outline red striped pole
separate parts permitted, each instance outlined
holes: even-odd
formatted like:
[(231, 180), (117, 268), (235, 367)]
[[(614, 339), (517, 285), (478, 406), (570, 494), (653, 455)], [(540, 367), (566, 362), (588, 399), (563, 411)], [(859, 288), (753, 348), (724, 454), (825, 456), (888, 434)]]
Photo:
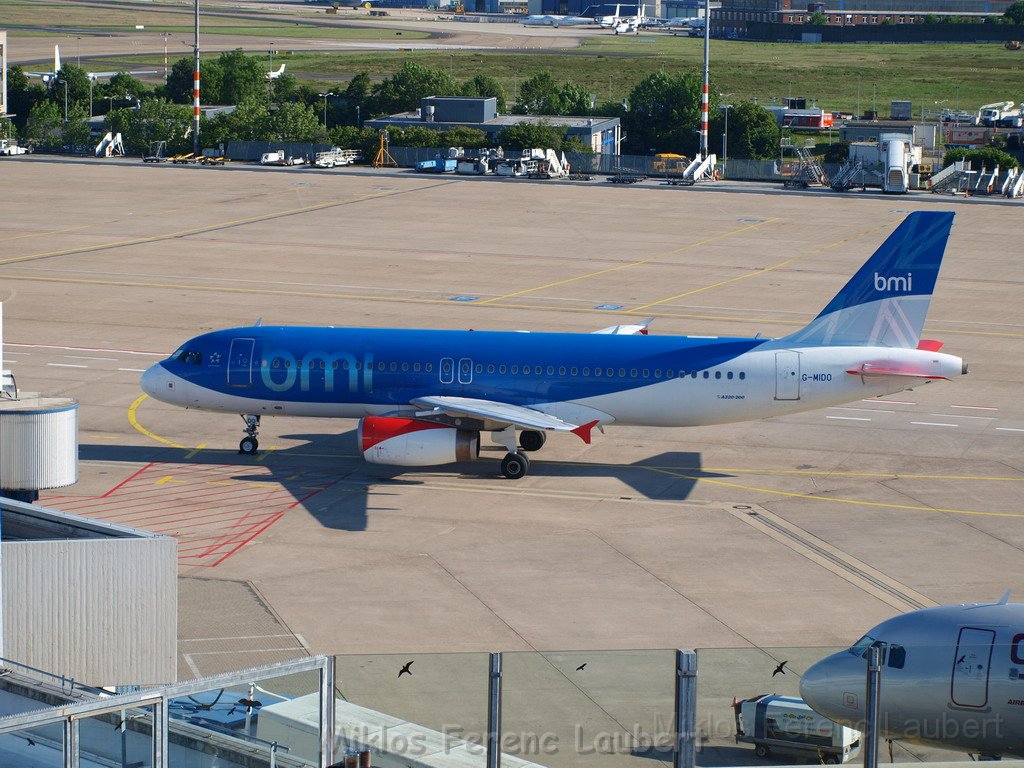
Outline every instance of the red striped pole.
[(195, 0), (195, 13), (194, 68), (193, 104), (194, 110), (193, 133), (193, 151), (194, 155), (198, 156), (200, 152), (200, 139), (199, 135), (200, 127), (200, 59), (199, 36), (199, 0)]
[(702, 86), (701, 103), (700, 147), (702, 157), (706, 157), (708, 153), (709, 123), (709, 84), (705, 81)]
[(710, 28), (710, 0), (705, 0), (705, 13), (703, 79), (701, 102), (700, 154), (702, 158), (708, 157), (709, 153), (708, 141), (709, 137), (708, 112), (709, 106), (709, 70)]

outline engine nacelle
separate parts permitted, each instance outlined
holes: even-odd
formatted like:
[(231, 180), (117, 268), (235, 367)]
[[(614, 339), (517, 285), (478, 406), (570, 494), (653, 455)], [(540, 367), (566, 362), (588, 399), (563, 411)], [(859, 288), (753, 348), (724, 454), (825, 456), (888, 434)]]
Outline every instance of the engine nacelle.
[(359, 420), (357, 439), (365, 460), (369, 463), (404, 466), (427, 466), (474, 460), (479, 456), (479, 432), (451, 427), (413, 419), (386, 417), (365, 417)]

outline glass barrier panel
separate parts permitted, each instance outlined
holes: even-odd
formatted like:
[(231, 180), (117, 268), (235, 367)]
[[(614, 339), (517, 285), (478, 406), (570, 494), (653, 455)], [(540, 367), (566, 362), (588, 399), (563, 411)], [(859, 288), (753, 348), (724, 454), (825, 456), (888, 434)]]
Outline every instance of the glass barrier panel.
[(48, 725), (26, 729), (0, 735), (0, 766), (18, 766), (18, 768), (62, 768), (64, 764), (63, 755), (63, 723), (56, 723)]
[(434, 765), (446, 760), (472, 765), (484, 763), (489, 673), (489, 653), (451, 653), (447, 654), (349, 655), (335, 657), (336, 679), (336, 733), (335, 756), (337, 762), (357, 760), (359, 753), (374, 752), (401, 758), (406, 764), (415, 764), (419, 759), (432, 760)]
[(318, 766), (320, 757), (320, 729), (319, 670), (283, 676), (249, 680), (230, 686), (174, 698), (168, 702), (169, 722), (169, 765), (191, 768), (203, 754), (215, 754), (223, 764), (259, 765), (263, 764), (303, 768)]
[(503, 701), (501, 751), (506, 755), (551, 768), (607, 768), (650, 767), (660, 761), (670, 763), (674, 738), (674, 713), (676, 650), (635, 651), (513, 652), (503, 654)]
[(127, 709), (95, 716), (78, 719), (80, 765), (85, 766), (99, 765), (132, 768), (140, 768), (151, 765), (153, 752), (153, 723), (154, 711), (152, 707)]
[[(817, 661), (834, 652), (838, 648), (747, 648), (698, 649), (697, 708), (697, 766), (787, 764), (799, 763), (802, 758), (813, 758), (812, 762), (819, 763), (817, 750), (798, 745), (791, 751), (780, 744), (766, 747), (762, 734), (754, 735), (753, 719), (756, 708), (755, 701), (764, 696), (799, 697), (799, 684), (803, 672)], [(759, 746), (768, 748), (768, 752), (754, 755)], [(780, 718), (794, 713), (780, 710)]]

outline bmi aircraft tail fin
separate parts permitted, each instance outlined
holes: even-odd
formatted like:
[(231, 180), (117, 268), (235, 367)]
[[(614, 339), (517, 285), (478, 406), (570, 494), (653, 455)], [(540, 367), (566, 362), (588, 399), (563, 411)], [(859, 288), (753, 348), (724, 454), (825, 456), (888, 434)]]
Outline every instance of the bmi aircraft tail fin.
[(780, 340), (795, 345), (862, 345), (913, 348), (918, 346), (954, 216), (952, 212), (919, 211), (910, 214), (876, 251), (816, 318), (804, 328)]

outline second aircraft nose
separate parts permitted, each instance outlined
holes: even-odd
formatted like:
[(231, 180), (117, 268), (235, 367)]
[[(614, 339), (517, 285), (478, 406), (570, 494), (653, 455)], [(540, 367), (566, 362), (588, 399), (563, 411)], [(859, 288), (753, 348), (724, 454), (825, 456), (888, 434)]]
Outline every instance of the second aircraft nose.
[(813, 710), (832, 720), (849, 725), (862, 719), (864, 703), (862, 699), (866, 681), (866, 669), (864, 661), (845, 651), (820, 660), (806, 671), (800, 680), (800, 695)]

